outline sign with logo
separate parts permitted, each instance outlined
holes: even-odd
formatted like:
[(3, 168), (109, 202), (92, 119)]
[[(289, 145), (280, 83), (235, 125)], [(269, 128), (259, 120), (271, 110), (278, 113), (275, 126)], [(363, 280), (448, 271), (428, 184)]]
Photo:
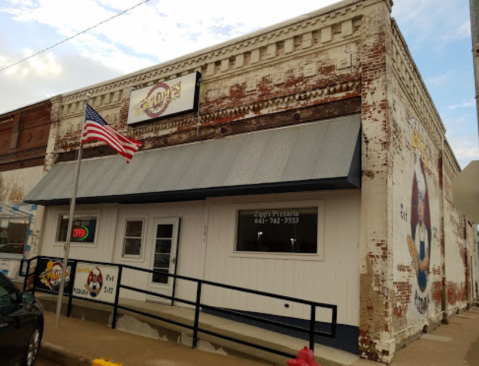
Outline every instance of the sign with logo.
[[(61, 281), (62, 271), (63, 265), (62, 261), (55, 259), (47, 259), (43, 258), (39, 260), (37, 265), (38, 267), (37, 271), (38, 275), (35, 279), (35, 286), (41, 289), (44, 289), (50, 291), (58, 291)], [(66, 270), (65, 279), (66, 282), (64, 292), (69, 294), (71, 290), (71, 283), (70, 279), (73, 262), (69, 262)]]
[(78, 297), (86, 298), (110, 303), (114, 303), (117, 285), (118, 275), (118, 267), (114, 266), (97, 265), (90, 263), (79, 262), (77, 265), (73, 290), (73, 294)]
[(160, 82), (155, 85), (132, 91), (130, 95), (130, 100), (128, 117), (127, 122), (128, 125), (155, 120), (165, 117), (170, 117), (191, 112), (195, 112), (198, 110), (199, 90), (201, 74), (197, 72), (174, 79)]

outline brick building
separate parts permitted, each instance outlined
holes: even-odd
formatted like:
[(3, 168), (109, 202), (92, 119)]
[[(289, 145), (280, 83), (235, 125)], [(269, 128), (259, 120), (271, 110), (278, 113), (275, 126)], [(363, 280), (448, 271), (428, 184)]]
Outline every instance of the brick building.
[[(433, 327), (465, 308), (477, 295), (477, 261), (474, 225), (452, 205), (451, 181), (461, 170), (445, 137), (445, 128), (391, 12), (391, 0), (348, 0), (224, 43), (105, 83), (61, 95), (52, 100), (52, 124), (45, 168), (52, 171), (28, 194), (26, 201), (45, 206), (44, 226), (40, 254), (62, 257), (71, 180), (83, 119), (84, 102), (88, 92), (92, 94), (91, 104), (107, 122), (126, 135), (142, 141), (143, 146), (128, 166), (104, 143), (89, 143), (85, 146), (77, 209), (78, 219), (91, 229), (91, 240), (72, 243), (72, 258), (136, 265), (246, 287), (338, 305), (338, 323), (355, 336), (353, 351), (368, 359), (389, 363), (397, 349), (427, 328)], [(196, 73), (201, 73), (202, 79), (198, 112), (127, 125), (131, 91), (144, 88), (154, 89), (159, 83)], [(204, 293), (205, 300), (217, 306), (300, 319), (307, 318), (307, 309), (235, 297), (210, 289)], [(171, 294), (173, 285), (160, 276), (152, 280), (147, 275), (128, 278), (128, 285)], [(178, 283), (175, 289), (178, 296), (193, 301), (195, 294), (188, 284)], [(273, 228), (260, 219), (274, 214), (292, 221)], [(122, 292), (122, 296), (143, 300), (151, 300), (133, 293)], [(169, 243), (165, 253), (158, 242), (163, 240)], [(319, 313), (319, 320), (328, 320), (328, 314)]]
[(17, 279), (21, 259), (25, 256), (35, 255), (39, 238), (41, 219), (43, 209), (23, 203), (23, 198), (33, 188), (44, 175), (44, 164), (50, 129), (51, 100), (47, 100), (9, 112), (0, 115), (0, 266), (0, 271), (13, 279)]

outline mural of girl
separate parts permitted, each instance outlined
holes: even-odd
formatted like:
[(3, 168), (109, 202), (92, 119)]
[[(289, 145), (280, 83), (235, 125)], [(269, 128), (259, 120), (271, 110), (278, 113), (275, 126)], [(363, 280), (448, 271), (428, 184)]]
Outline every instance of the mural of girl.
[(408, 235), (407, 240), (410, 254), (412, 258), (412, 263), (416, 273), (418, 285), (421, 292), (426, 292), (430, 264), (431, 242), (431, 227), (429, 199), (426, 181), (422, 161), (418, 158), (415, 165), (415, 172), (413, 182), (411, 205), (412, 209), (411, 216), (411, 235)]

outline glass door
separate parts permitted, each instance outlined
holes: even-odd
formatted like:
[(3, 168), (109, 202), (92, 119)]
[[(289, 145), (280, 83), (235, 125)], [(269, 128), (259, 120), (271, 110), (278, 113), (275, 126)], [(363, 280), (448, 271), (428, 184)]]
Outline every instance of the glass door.
[[(155, 221), (154, 230), (153, 254), (152, 269), (156, 271), (151, 277), (150, 291), (169, 296), (172, 296), (173, 290), (175, 283), (174, 279), (165, 274), (176, 274), (179, 218), (173, 218), (171, 219), (159, 219)], [(170, 300), (154, 296), (149, 296), (148, 300), (171, 303)]]

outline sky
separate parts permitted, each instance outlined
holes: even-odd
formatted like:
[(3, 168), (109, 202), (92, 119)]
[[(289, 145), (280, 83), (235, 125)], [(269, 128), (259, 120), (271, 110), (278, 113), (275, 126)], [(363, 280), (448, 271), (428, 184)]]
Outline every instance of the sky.
[[(161, 63), (169, 60), (303, 14), (337, 2), (336, 0), (299, 0), (281, 3), (276, 0), (245, 0), (236, 2), (209, 0), (185, 0), (179, 1), (151, 0), (132, 10), (24, 62), (0, 72), (0, 114), (64, 93)], [(470, 33), (469, 4), (468, 0), (395, 0), (392, 16), (396, 19), (447, 130), (446, 136), (460, 164), (464, 168), (470, 161), (479, 159), (478, 136)], [(53, 45), (140, 3), (145, 0), (0, 0), (0, 69)]]

